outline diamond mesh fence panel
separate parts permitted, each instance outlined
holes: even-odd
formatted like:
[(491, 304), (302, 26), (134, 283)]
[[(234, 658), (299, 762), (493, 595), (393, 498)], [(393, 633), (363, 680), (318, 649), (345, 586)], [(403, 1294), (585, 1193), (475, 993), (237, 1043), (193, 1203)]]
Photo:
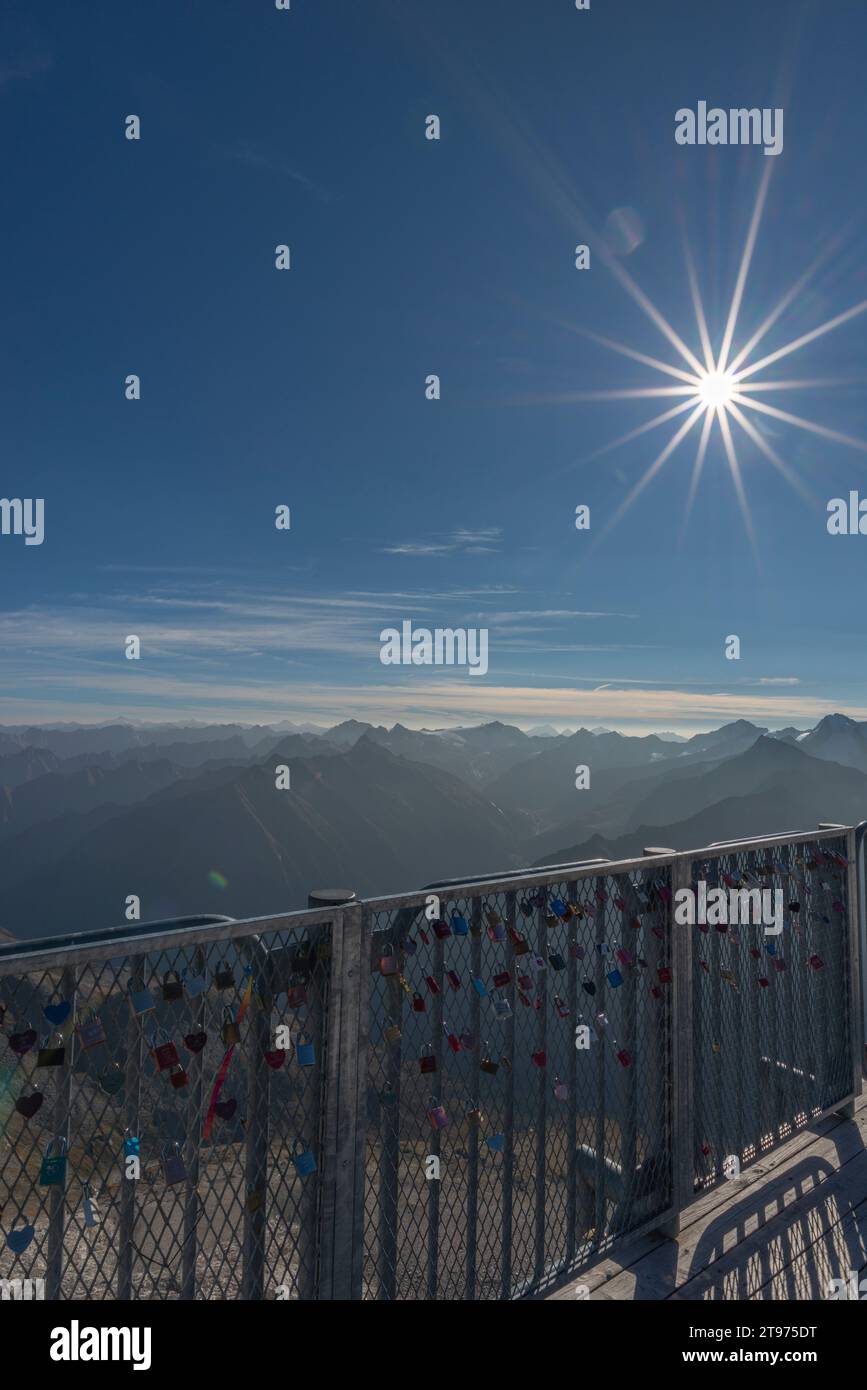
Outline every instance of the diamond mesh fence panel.
[(171, 949), (0, 978), (2, 1072), (0, 1173), (1, 1277), (44, 1279), (48, 1299), (315, 1297), (323, 1071), (331, 946), (330, 926), (305, 924), (301, 914), (288, 928), (230, 940), (189, 942), (180, 934)]
[[(703, 882), (708, 906), (693, 928), (694, 1178), (697, 1189), (732, 1176), (844, 1098), (853, 1088), (850, 1001), (849, 910), (845, 840), (836, 838), (739, 850), (692, 863), (692, 886), (697, 895)], [(725, 893), (727, 921), (715, 921), (714, 889)], [(736, 922), (732, 894), (753, 894), (748, 914), (738, 903)], [(774, 908), (781, 908), (782, 931), (774, 932)], [(764, 922), (760, 919), (759, 894), (764, 896)]]
[(587, 876), (531, 889), (452, 898), (440, 893), (437, 919), (429, 921), (423, 896), (400, 908), (370, 909), (372, 950), (367, 1087), (363, 1297), (386, 1299), (511, 1299), (545, 1286), (669, 1207), (671, 1201), (670, 950), (670, 869), (657, 864), (631, 873)]

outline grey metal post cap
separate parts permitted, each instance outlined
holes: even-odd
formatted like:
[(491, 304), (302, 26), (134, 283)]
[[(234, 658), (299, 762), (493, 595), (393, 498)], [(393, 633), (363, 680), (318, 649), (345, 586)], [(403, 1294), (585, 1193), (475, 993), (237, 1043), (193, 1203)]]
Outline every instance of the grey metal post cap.
[(310, 910), (324, 907), (337, 907), (344, 906), (356, 900), (356, 894), (354, 890), (339, 888), (328, 888), (309, 892), (307, 905)]

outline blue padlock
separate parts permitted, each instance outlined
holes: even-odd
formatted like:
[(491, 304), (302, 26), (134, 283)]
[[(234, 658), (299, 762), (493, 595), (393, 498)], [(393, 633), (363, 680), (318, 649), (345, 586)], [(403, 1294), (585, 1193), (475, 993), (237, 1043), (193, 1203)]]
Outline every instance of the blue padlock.
[(611, 986), (616, 988), (623, 983), (623, 977), (620, 971), (616, 967), (608, 973), (606, 978)]
[(452, 933), (456, 937), (461, 936), (466, 937), (469, 933), (469, 927), (465, 918), (461, 915), (457, 914), (453, 914), (451, 920)]
[(307, 1034), (302, 1034), (297, 1046), (296, 1053), (297, 1059), (300, 1066), (308, 1067), (315, 1065), (315, 1050), (314, 1045)]
[(471, 984), (476, 991), (480, 998), (486, 997), (487, 993), (486, 987), (483, 981), (476, 977), (472, 977)]
[(309, 1149), (304, 1149), (299, 1140), (296, 1139), (293, 1147), (292, 1160), (300, 1177), (306, 1177), (315, 1172), (317, 1167), (314, 1155)]

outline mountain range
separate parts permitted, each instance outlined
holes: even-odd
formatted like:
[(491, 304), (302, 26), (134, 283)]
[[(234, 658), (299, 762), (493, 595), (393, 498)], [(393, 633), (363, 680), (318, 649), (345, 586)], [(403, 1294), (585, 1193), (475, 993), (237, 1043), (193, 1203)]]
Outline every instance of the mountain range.
[[(205, 912), (247, 916), (303, 908), (311, 889), (338, 885), (366, 897), (531, 865), (633, 855), (651, 844), (684, 850), (721, 839), (812, 828), (821, 820), (851, 823), (867, 816), (867, 725), (833, 713), (809, 730), (768, 730), (742, 720), (688, 738), (666, 734), (626, 735), (604, 729), (559, 732), (547, 725), (528, 732), (500, 722), (443, 730), (388, 729), (351, 719), (328, 729), (309, 724), (144, 726), (118, 721), (100, 726), (0, 727), (0, 925), (22, 939), (120, 924), (129, 894), (140, 898), (142, 920)], [(576, 791), (576, 768), (589, 768), (590, 787)]]

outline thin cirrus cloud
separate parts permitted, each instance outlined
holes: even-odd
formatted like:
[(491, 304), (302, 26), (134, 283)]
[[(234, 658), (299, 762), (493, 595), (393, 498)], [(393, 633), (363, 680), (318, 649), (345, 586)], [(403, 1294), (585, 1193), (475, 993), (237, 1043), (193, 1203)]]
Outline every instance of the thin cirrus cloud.
[(498, 528), (481, 528), (477, 529), (457, 528), (450, 532), (420, 541), (408, 541), (381, 548), (381, 553), (417, 557), (444, 555), (453, 555), (459, 553), (470, 555), (491, 554), (498, 553), (502, 547), (502, 530)]

